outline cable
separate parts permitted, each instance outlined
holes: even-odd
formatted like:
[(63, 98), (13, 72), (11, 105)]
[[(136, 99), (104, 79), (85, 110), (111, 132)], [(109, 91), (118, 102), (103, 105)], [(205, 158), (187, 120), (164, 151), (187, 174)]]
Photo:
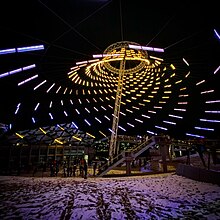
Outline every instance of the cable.
[(123, 26), (122, 17), (122, 13), (121, 0), (120, 1), (120, 22), (121, 28), (121, 32), (122, 42), (123, 40)]
[(86, 41), (100, 51), (102, 51), (101, 49), (91, 42), (84, 36), (72, 26), (62, 18), (55, 12), (46, 5), (39, 0), (38, 1), (45, 7), (57, 17), (72, 30), (76, 33)]

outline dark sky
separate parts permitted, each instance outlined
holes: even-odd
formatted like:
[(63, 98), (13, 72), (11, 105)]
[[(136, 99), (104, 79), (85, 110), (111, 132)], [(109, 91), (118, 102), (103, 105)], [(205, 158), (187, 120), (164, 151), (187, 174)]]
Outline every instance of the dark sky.
[[(5, 78), (0, 79), (2, 106), (0, 110), (0, 122), (8, 124), (12, 122), (17, 129), (29, 128), (33, 126), (30, 121), (35, 103), (39, 101), (48, 105), (49, 101), (53, 99), (58, 103), (62, 96), (50, 94), (46, 96), (42, 92), (34, 93), (31, 89), (34, 85), (18, 88), (16, 83), (36, 73), (42, 78), (52, 83), (59, 83), (64, 86), (70, 86), (70, 82), (67, 77), (67, 73), (76, 62), (91, 59), (93, 54), (102, 53), (111, 44), (122, 41), (130, 41), (138, 43), (143, 46), (150, 46), (165, 49), (163, 57), (167, 63), (174, 63), (178, 66), (183, 57), (190, 63), (191, 78), (189, 87), (191, 88), (189, 102), (190, 102), (188, 114), (180, 124), (178, 128), (171, 128), (170, 132), (185, 134), (188, 131), (192, 131), (200, 116), (203, 117), (206, 98), (200, 97), (200, 91), (215, 88), (215, 94), (209, 99), (219, 99), (219, 74), (212, 74), (219, 65), (219, 46), (220, 42), (215, 35), (213, 30), (216, 29), (220, 34), (219, 15), (217, 3), (190, 3), (183, 1), (173, 3), (141, 0), (134, 1), (116, 0), (111, 1), (103, 0), (45, 0), (31, 1), (6, 1), (1, 5), (0, 26), (1, 37), (0, 49), (4, 49), (43, 44), (46, 50), (19, 54), (0, 55), (0, 74), (35, 63), (37, 68), (26, 73), (22, 72)], [(23, 116), (15, 119), (14, 112), (19, 102), (24, 102)], [(78, 116), (74, 115), (68, 119), (57, 116), (59, 122), (69, 122), (74, 118), (79, 124), (83, 124)], [(43, 125), (50, 123), (47, 119), (48, 115), (46, 110), (40, 113)], [(146, 124), (141, 129), (128, 132), (132, 134), (145, 133), (148, 128)], [(203, 79), (207, 80), (204, 88), (197, 89), (195, 83)], [(215, 132), (213, 136), (217, 136), (220, 127), (215, 124)], [(159, 114), (155, 121), (161, 123), (160, 117), (165, 110)], [(219, 105), (212, 108), (214, 110), (219, 110)], [(219, 115), (215, 114), (212, 118), (218, 119)], [(152, 129), (153, 122), (149, 122)], [(82, 129), (88, 128), (82, 125)], [(89, 132), (95, 130), (90, 128)]]

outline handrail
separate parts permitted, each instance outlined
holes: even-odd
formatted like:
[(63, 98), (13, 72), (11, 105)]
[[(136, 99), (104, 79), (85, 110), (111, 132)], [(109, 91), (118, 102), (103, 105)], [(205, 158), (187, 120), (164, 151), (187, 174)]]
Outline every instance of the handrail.
[[(100, 174), (105, 171), (110, 167), (117, 163), (120, 160), (124, 158), (125, 160), (125, 153), (129, 151), (134, 154), (135, 154), (140, 151), (140, 150), (144, 148), (142, 147), (148, 145), (153, 142), (153, 139), (151, 138), (145, 141), (140, 144), (139, 144), (134, 148), (127, 150), (122, 151), (121, 153), (115, 156), (112, 160), (113, 161), (109, 161), (102, 165), (99, 169), (100, 172), (98, 173)], [(122, 160), (121, 162), (123, 162)]]

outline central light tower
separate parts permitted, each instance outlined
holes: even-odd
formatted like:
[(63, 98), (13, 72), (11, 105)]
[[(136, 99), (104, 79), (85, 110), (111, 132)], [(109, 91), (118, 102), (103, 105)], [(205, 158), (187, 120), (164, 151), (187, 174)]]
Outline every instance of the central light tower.
[[(149, 60), (147, 60), (148, 56), (146, 51), (142, 50), (134, 51), (134, 49), (129, 48), (129, 45), (134, 45), (139, 46), (139, 44), (133, 42), (125, 41), (121, 41), (123, 42), (118, 42), (109, 46), (104, 52), (104, 54), (121, 54), (120, 59), (120, 63), (119, 68), (117, 65), (113, 65), (112, 62), (105, 62), (104, 66), (111, 72), (118, 74), (118, 79), (116, 95), (115, 100), (114, 111), (112, 125), (111, 136), (109, 146), (109, 158), (111, 162), (112, 160), (116, 154), (117, 142), (118, 126), (119, 122), (120, 112), (121, 101), (123, 89), (123, 83), (124, 79), (127, 74), (133, 74), (138, 72), (146, 66), (146, 61), (149, 65)], [(133, 63), (130, 65), (126, 66), (126, 60)]]

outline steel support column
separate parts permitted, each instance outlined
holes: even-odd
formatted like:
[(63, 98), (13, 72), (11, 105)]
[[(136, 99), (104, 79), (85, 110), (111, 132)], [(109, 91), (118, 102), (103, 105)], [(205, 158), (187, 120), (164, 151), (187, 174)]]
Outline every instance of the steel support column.
[(118, 127), (120, 112), (121, 99), (123, 87), (123, 81), (125, 68), (125, 64), (126, 60), (125, 59), (125, 55), (121, 61), (120, 60), (120, 65), (118, 81), (116, 96), (115, 102), (113, 119), (112, 126), (112, 131), (111, 135), (109, 151), (109, 155), (110, 161), (112, 160), (115, 155), (116, 151), (117, 137)]

